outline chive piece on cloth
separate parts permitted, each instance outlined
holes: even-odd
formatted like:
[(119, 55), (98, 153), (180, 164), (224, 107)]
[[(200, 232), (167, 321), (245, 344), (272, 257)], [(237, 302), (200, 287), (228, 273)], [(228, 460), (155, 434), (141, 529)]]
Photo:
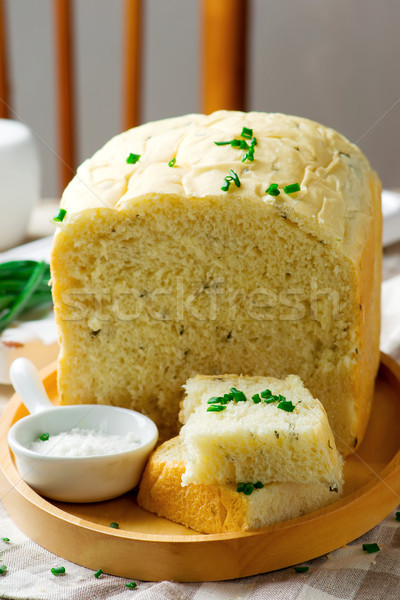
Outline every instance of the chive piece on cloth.
[(7, 570), (7, 566), (5, 565), (0, 565), (0, 574), (3, 575)]
[(295, 566), (294, 568), (295, 572), (299, 573), (303, 573), (308, 572), (309, 568), (308, 566)]
[(135, 589), (137, 586), (138, 585), (134, 582), (128, 582), (130, 583), (126, 583), (126, 587), (130, 589)]
[(66, 571), (64, 566), (59, 566), (61, 567), (51, 568), (51, 573), (56, 576), (60, 575), (65, 574)]
[(94, 577), (98, 579), (103, 573), (102, 569), (97, 570), (94, 574)]
[(109, 526), (111, 528), (118, 529), (119, 527), (119, 523), (115, 522), (111, 522)]
[(287, 194), (295, 193), (296, 192), (300, 191), (300, 187), (299, 183), (295, 183), (285, 186), (284, 185), (283, 191)]
[(292, 402), (293, 401), (281, 400), (277, 406), (277, 408), (281, 409), (287, 412), (293, 412), (293, 411), (295, 407)]
[(135, 164), (140, 160), (141, 156), (142, 155), (130, 153), (126, 160), (127, 164)]
[(10, 325), (25, 308), (36, 290), (41, 284), (43, 279), (43, 275), (46, 270), (47, 266), (45, 262), (41, 261), (34, 268), (31, 275), (18, 295), (7, 313), (0, 318), (0, 332)]
[(173, 167), (176, 163), (176, 158), (172, 158), (168, 163), (169, 168), (170, 167)]
[(362, 547), (363, 551), (367, 552), (368, 553), (374, 553), (380, 551), (380, 548), (377, 543), (372, 543), (368, 544), (363, 544)]
[(278, 189), (278, 184), (276, 183), (271, 183), (269, 187), (266, 189), (266, 193), (272, 196), (276, 196), (280, 195), (280, 191)]
[(44, 433), (40, 435), (39, 438), (41, 441), (45, 441), (49, 440), (50, 435), (48, 434), (50, 433)]

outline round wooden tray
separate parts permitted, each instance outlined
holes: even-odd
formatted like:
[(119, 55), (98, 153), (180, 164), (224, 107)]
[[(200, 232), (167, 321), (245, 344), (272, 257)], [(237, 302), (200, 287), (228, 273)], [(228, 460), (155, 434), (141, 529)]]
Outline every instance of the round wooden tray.
[[(0, 422), (0, 489), (2, 502), (17, 525), (34, 541), (61, 557), (94, 570), (101, 568), (105, 573), (143, 580), (207, 581), (237, 578), (279, 569), (306, 561), (331, 551), (355, 539), (383, 520), (399, 504), (400, 486), (400, 437), (397, 429), (400, 419), (400, 367), (388, 356), (382, 354), (380, 371), (376, 384), (372, 414), (364, 441), (358, 451), (345, 461), (345, 496), (331, 506), (300, 518), (255, 531), (212, 535), (200, 534), (140, 509), (137, 505), (135, 493), (131, 492), (117, 499), (95, 504), (70, 504), (50, 501), (38, 495), (20, 478), (7, 443), (7, 433), (12, 424), (27, 413), (18, 396), (13, 397)], [(53, 364), (42, 373), (45, 387), (53, 402), (57, 404), (56, 377), (55, 369)], [(120, 529), (110, 529), (109, 524), (113, 521), (120, 523)]]

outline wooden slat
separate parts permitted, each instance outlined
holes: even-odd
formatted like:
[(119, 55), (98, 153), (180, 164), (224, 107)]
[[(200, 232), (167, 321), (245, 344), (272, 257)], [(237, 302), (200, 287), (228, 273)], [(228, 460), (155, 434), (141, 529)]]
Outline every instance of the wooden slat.
[(247, 43), (248, 0), (202, 0), (201, 5), (202, 44), (201, 53), (201, 109), (205, 114), (221, 109), (246, 110), (246, 77)]
[(60, 179), (61, 191), (68, 183), (74, 174), (76, 165), (75, 130), (75, 104), (73, 59), (72, 0), (54, 0), (55, 36), (57, 85), (58, 122)]
[(123, 59), (124, 63), (123, 74), (123, 129), (128, 129), (139, 124), (140, 120), (141, 90), (141, 56), (142, 34), (142, 0), (125, 0), (124, 13), (124, 36)]
[(7, 54), (7, 49), (6, 26), (4, 8), (2, 0), (0, 0), (0, 118), (10, 118), (10, 111), (9, 107), (10, 103), (9, 92), (8, 67)]

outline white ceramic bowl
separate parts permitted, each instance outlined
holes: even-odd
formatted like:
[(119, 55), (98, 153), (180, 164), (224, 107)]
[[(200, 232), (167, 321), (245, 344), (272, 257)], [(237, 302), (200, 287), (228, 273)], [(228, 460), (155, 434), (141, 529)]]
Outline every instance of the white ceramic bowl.
[[(15, 388), (24, 399), (28, 390), (30, 397), (26, 405), (35, 397), (36, 401), (27, 408), (36, 413), (22, 418), (11, 427), (8, 434), (8, 442), (15, 456), (17, 469), (22, 477), (30, 486), (43, 495), (56, 500), (68, 502), (95, 502), (112, 498), (120, 495), (135, 487), (139, 482), (148, 457), (158, 440), (158, 431), (156, 425), (147, 417), (135, 411), (111, 406), (97, 405), (76, 405), (53, 407), (45, 394), (41, 380), (32, 381), (32, 374), (35, 370), (32, 364), (26, 359), (20, 358), (12, 364), (10, 375)], [(27, 447), (44, 432), (54, 435), (70, 430), (75, 427), (96, 430), (109, 435), (123, 435), (132, 431), (140, 442), (139, 446), (129, 451), (86, 457), (60, 457), (43, 455)]]

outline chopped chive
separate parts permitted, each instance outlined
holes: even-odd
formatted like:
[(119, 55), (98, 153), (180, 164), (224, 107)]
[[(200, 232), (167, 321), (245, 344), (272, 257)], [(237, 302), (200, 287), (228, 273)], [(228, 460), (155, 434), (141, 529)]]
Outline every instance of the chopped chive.
[(115, 522), (111, 522), (109, 526), (111, 528), (118, 529), (119, 527), (119, 523)]
[(262, 398), (268, 398), (272, 396), (272, 393), (270, 389), (263, 390), (260, 394)]
[(244, 392), (241, 391), (236, 389), (237, 388), (232, 387), (230, 390), (233, 396), (233, 400), (236, 402), (245, 401), (247, 401), (247, 399), (244, 393)]
[(233, 401), (234, 397), (232, 393), (227, 393), (225, 394), (224, 395), (224, 400), (229, 401)]
[(220, 412), (226, 409), (226, 406), (224, 405), (220, 405), (212, 404), (207, 408), (207, 412)]
[(135, 589), (137, 586), (138, 585), (134, 582), (128, 582), (130, 583), (126, 583), (126, 587), (130, 589)]
[(7, 537), (2, 537), (1, 540), (5, 542), (10, 542), (10, 539)]
[(257, 489), (261, 489), (265, 486), (264, 485), (261, 481), (257, 481), (254, 485), (255, 488)]
[(282, 396), (284, 395), (278, 394), (278, 400), (281, 401), (286, 401), (286, 397)]
[(277, 407), (278, 408), (283, 410), (287, 412), (291, 412), (293, 411), (295, 407), (292, 403), (292, 401), (288, 401), (285, 400), (281, 401), (280, 401)]
[(400, 521), (400, 512), (396, 512), (395, 517), (396, 521)]
[(241, 493), (242, 492), (243, 492), (245, 487), (245, 483), (243, 482), (241, 482), (237, 484), (237, 492)]
[(44, 433), (40, 435), (39, 438), (41, 441), (45, 441), (49, 440), (49, 433)]
[(246, 495), (251, 495), (254, 490), (254, 484), (252, 483), (246, 483), (244, 487), (243, 493)]
[(295, 566), (294, 568), (295, 572), (299, 573), (303, 573), (308, 572), (309, 568), (308, 566)]
[(59, 575), (64, 574), (66, 571), (64, 566), (59, 566), (61, 567), (51, 568), (51, 573), (56, 576)]
[(94, 573), (94, 577), (98, 579), (103, 573), (102, 569), (100, 569)]
[(243, 127), (242, 129), (241, 136), (245, 138), (250, 139), (253, 137), (253, 129), (247, 128), (248, 127)]
[(53, 216), (53, 221), (58, 222), (62, 222), (67, 213), (67, 212), (65, 209), (61, 208), (58, 213), (54, 218)]
[(255, 404), (257, 404), (261, 402), (262, 401), (259, 395), (260, 394), (256, 394), (252, 396), (252, 399)]
[(228, 191), (230, 186), (231, 182), (235, 182), (236, 187), (240, 187), (241, 184), (238, 176), (236, 172), (231, 169), (229, 172), (229, 175), (224, 178), (225, 179), (225, 183), (221, 188), (222, 191)]
[(277, 183), (273, 183), (266, 189), (266, 193), (272, 196), (276, 196), (280, 195), (280, 191), (278, 189), (278, 185)]
[(363, 544), (362, 547), (363, 551), (367, 552), (368, 553), (374, 553), (380, 551), (380, 548), (377, 543), (373, 543), (369, 544)]
[(7, 566), (5, 565), (0, 565), (0, 574), (2, 575), (6, 572), (7, 568)]
[(170, 167), (173, 167), (174, 166), (176, 162), (176, 158), (172, 158), (168, 163), (169, 168)]
[(232, 145), (233, 140), (228, 140), (230, 141), (226, 141), (214, 142), (215, 145), (219, 146), (228, 145)]
[(219, 397), (212, 397), (206, 402), (209, 404), (220, 404), (222, 399), (223, 401), (224, 399), (220, 397)]
[(273, 403), (278, 401), (278, 400), (277, 396), (271, 396), (271, 397), (264, 399), (264, 403), (269, 404)]
[(284, 185), (283, 191), (287, 194), (295, 193), (296, 192), (300, 191), (300, 187), (299, 183), (295, 183), (285, 186)]
[(139, 160), (141, 157), (141, 155), (137, 154), (130, 153), (126, 160), (127, 164), (136, 164)]

